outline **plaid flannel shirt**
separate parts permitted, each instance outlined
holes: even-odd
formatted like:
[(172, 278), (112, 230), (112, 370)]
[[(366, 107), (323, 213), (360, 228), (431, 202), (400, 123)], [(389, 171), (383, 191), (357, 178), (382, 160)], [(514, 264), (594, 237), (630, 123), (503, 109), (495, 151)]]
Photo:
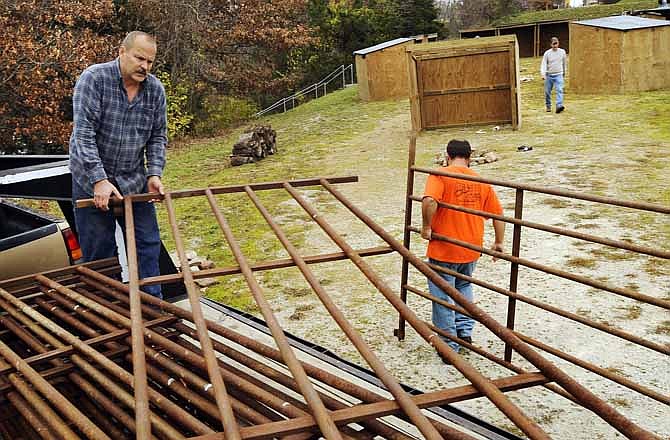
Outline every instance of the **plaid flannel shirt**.
[(128, 102), (127, 94), (122, 79), (118, 58), (110, 62), (91, 66), (82, 73), (75, 86), (73, 98), (74, 123), (69, 145), (70, 167), (73, 179), (92, 196), (93, 185), (104, 178), (113, 180), (122, 194), (140, 193), (144, 190), (148, 175), (161, 176), (165, 163), (165, 149), (167, 142), (166, 98), (164, 87), (155, 76), (149, 74), (141, 84), (139, 92), (132, 102)]

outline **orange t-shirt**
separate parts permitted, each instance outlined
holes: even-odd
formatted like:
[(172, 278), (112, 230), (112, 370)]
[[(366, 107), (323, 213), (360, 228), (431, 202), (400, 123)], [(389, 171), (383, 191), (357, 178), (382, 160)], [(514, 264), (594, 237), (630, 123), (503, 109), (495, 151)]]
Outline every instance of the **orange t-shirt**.
[[(429, 175), (424, 194), (424, 198), (428, 196), (437, 201), (500, 215), (502, 214), (502, 207), (493, 189), (489, 184), (435, 175)], [(484, 223), (485, 219), (480, 216), (465, 213), (442, 207), (438, 207), (431, 224), (432, 232), (476, 245), (481, 247), (483, 243)], [(437, 240), (430, 240), (427, 251), (428, 257), (444, 262), (455, 263), (467, 263), (479, 259), (480, 253), (457, 245)], [(440, 167), (440, 171), (478, 176), (478, 174), (467, 167), (456, 166)]]

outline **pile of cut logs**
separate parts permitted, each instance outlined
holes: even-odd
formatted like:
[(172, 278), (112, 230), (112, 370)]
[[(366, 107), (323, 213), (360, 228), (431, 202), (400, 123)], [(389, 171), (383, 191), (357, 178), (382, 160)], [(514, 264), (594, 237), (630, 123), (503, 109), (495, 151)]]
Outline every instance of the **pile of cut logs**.
[(235, 144), (232, 151), (231, 158), (231, 165), (236, 166), (259, 161), (267, 156), (276, 153), (276, 131), (269, 126), (257, 126), (243, 133)]

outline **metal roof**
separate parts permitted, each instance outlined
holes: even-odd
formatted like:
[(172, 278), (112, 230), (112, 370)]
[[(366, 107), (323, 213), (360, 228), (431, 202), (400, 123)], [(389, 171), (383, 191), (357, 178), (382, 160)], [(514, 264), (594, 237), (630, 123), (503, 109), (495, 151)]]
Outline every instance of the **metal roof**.
[(366, 55), (370, 53), (385, 49), (386, 48), (414, 40), (414, 38), (395, 38), (397, 39), (387, 41), (367, 48), (355, 51), (353, 55)]
[(656, 27), (665, 26), (669, 26), (670, 22), (661, 20), (644, 18), (633, 16), (614, 16), (608, 17), (575, 22), (578, 24), (624, 31)]

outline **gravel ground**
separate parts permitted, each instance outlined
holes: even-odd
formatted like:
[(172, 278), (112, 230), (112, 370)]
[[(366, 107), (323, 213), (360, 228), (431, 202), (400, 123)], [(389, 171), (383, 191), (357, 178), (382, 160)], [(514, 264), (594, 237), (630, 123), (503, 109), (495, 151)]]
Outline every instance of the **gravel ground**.
[[(435, 353), (411, 328), (402, 342), (392, 336), (399, 317), (379, 292), (347, 261), (311, 266), (325, 289), (393, 373), (401, 381), (426, 391), (469, 383), (455, 368), (443, 364)], [(670, 391), (669, 357), (522, 303), (518, 303), (516, 328), (524, 334), (667, 395)], [(380, 122), (378, 130), (361, 138), (361, 145), (372, 139), (383, 148), (352, 151), (341, 159), (340, 170), (361, 176), (359, 183), (338, 186), (342, 192), (398, 239), (402, 237), (405, 173), (397, 171), (406, 163), (406, 144), (397, 141), (406, 137), (407, 117), (399, 114)], [(591, 277), (614, 286), (621, 286), (666, 299), (670, 299), (670, 273), (667, 265), (656, 267), (652, 257), (639, 256), (627, 257), (617, 252), (597, 253), (596, 246), (585, 246), (570, 238), (525, 228), (522, 243), (522, 257), (539, 263)], [(670, 319), (668, 311), (522, 267), (518, 291), (530, 297), (670, 347), (670, 335), (657, 329)], [(365, 364), (352, 345), (348, 342), (295, 269), (283, 270), (279, 287), (275, 277), (267, 288), (277, 292), (272, 304), (286, 330), (327, 347), (343, 357)], [(649, 227), (640, 221), (639, 228), (623, 228), (622, 212), (612, 216), (590, 204), (538, 194), (526, 194), (524, 219), (615, 239), (622, 238), (667, 249), (667, 242), (649, 243)], [(541, 387), (510, 393), (511, 398), (555, 439), (607, 439), (624, 437), (594, 414)], [(576, 190), (582, 189), (579, 173), (588, 173), (589, 164), (571, 157), (549, 156), (536, 150), (527, 153), (502, 153), (500, 162), (477, 167), (481, 175)], [(572, 376), (640, 426), (670, 439), (670, 420), (666, 406), (546, 354)], [(382, 241), (335, 201), (315, 190), (304, 190), (304, 194), (355, 249), (381, 245)], [(462, 409), (520, 435), (520, 431), (485, 398), (456, 404)], [(509, 285), (509, 263), (482, 256), (474, 276), (505, 288)], [(365, 259), (395, 292), (399, 291), (401, 260), (394, 254)], [(303, 255), (340, 251), (317, 226), (306, 221)], [(475, 293), (477, 304), (504, 324), (506, 318), (507, 298), (476, 286)], [(434, 166), (431, 159), (447, 140), (434, 134), (419, 138), (419, 166)], [(514, 374), (474, 354), (466, 352), (465, 357), (487, 377), (501, 377)], [(480, 324), (474, 334), (475, 343), (502, 357), (504, 350), (502, 343)], [(419, 297), (410, 297), (410, 305), (421, 318), (430, 320), (430, 304)], [(621, 179), (600, 178), (606, 194), (627, 184), (623, 175)], [(498, 192), (507, 214), (513, 213), (514, 191), (502, 190)], [(411, 271), (409, 283), (426, 291), (425, 278)], [(414, 236), (411, 248), (418, 255), (423, 255), (426, 243)], [(517, 354), (513, 360), (523, 368), (533, 369)], [(413, 212), (415, 226), (420, 222), (419, 205), (415, 204)], [(417, 176), (415, 194), (423, 190), (424, 179)], [(507, 229), (507, 250), (511, 249), (512, 228)], [(474, 136), (476, 129), (462, 130), (463, 137)], [(492, 243), (492, 229), (489, 221), (486, 243)], [(279, 221), (296, 223), (296, 216), (287, 216)], [(508, 170), (516, 167), (514, 179), (509, 178)], [(523, 154), (524, 167), (514, 163)]]

